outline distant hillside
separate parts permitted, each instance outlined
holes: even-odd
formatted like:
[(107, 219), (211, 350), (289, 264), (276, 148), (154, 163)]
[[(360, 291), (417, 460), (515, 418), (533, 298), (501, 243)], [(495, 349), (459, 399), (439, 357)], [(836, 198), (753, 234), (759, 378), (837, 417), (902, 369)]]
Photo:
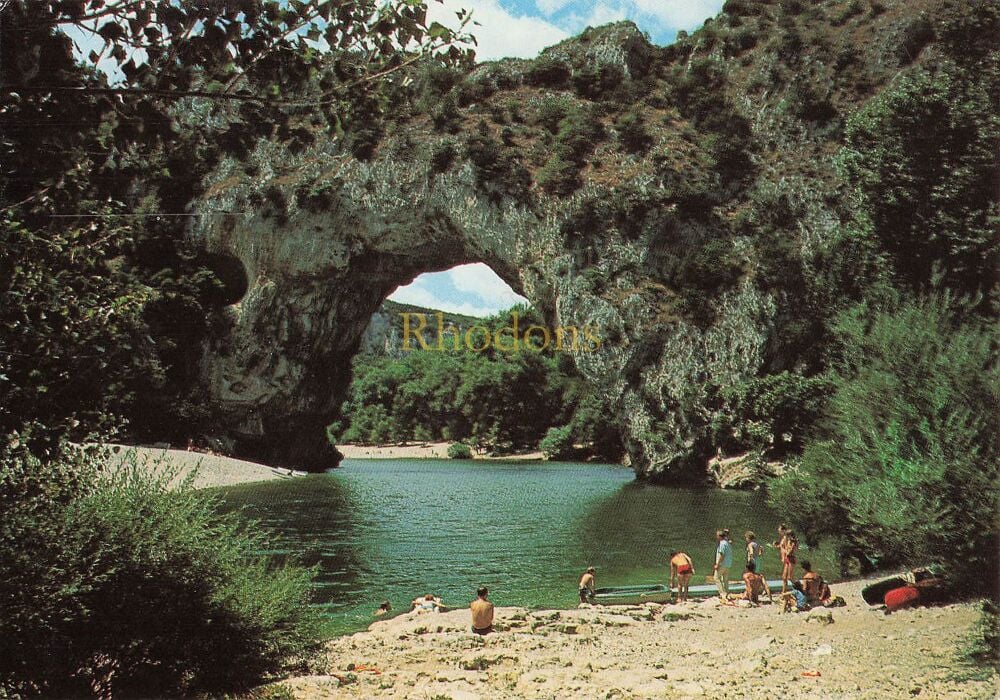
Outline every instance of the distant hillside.
[(403, 319), (401, 315), (405, 313), (426, 315), (428, 328), (436, 328), (438, 313), (443, 314), (443, 324), (445, 328), (456, 328), (462, 330), (482, 320), (475, 317), (395, 302), (387, 299), (382, 304), (378, 311), (372, 316), (362, 338), (359, 355), (398, 356), (402, 354)]

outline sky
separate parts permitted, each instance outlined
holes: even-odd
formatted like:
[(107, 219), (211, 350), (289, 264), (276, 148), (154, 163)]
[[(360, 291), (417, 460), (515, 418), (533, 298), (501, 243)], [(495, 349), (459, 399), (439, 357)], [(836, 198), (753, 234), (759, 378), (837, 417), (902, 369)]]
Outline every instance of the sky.
[[(455, 12), (461, 8), (471, 10), (473, 19), (481, 25), (468, 28), (477, 38), (477, 57), (480, 62), (507, 57), (532, 58), (545, 48), (579, 33), (588, 26), (595, 26), (625, 19), (631, 20), (657, 44), (664, 45), (674, 42), (678, 30), (692, 31), (720, 12), (724, 0), (449, 0), (442, 4), (429, 0), (429, 18), (449, 26), (456, 26)], [(484, 263), (460, 266), (443, 272), (421, 274), (411, 283), (394, 291), (389, 298), (399, 302), (474, 316), (490, 315), (527, 300), (519, 296)]]

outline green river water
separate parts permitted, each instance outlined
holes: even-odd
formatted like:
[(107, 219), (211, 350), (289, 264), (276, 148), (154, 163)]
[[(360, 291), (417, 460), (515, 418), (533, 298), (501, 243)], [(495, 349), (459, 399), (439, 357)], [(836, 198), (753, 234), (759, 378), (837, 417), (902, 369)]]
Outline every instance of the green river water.
[[(667, 556), (672, 549), (683, 549), (694, 559), (697, 574), (693, 583), (702, 583), (714, 560), (715, 529), (728, 526), (734, 534), (734, 573), (740, 565), (744, 530), (753, 529), (762, 543), (772, 542), (781, 516), (768, 509), (761, 493), (657, 487), (635, 484), (631, 470), (619, 466), (552, 462), (532, 463), (402, 460), (345, 460), (341, 467), (326, 474), (219, 489), (225, 510), (239, 510), (270, 527), (272, 553), (295, 553), (305, 564), (319, 564), (321, 570), (314, 600), (326, 608), (332, 632), (345, 633), (366, 628), (379, 601), (389, 599), (395, 612), (404, 611), (415, 596), (432, 591), (450, 605), (467, 606), (479, 584), (488, 586), (495, 604), (565, 609), (577, 603), (577, 581), (588, 564), (597, 567), (597, 586), (666, 582)], [(829, 556), (803, 549), (801, 557), (812, 559), (816, 568), (829, 576), (837, 570)], [(763, 573), (775, 579), (779, 571), (777, 551), (766, 547)]]

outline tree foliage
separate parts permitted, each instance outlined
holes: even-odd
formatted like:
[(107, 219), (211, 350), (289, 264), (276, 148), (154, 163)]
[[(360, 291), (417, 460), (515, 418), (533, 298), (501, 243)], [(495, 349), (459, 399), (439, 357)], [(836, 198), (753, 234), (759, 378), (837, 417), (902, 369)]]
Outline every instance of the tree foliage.
[[(598, 396), (586, 385), (565, 353), (524, 348), (509, 351), (499, 349), (493, 344), (484, 351), (471, 351), (462, 343), (456, 350), (454, 334), (444, 333), (441, 349), (415, 350), (398, 357), (358, 357), (347, 400), (341, 410), (344, 419), (331, 425), (332, 438), (341, 442), (382, 443), (418, 440), (463, 440), (487, 447), (508, 448), (536, 447), (551, 427), (559, 426), (606, 458), (619, 459), (621, 447), (619, 436)], [(500, 329), (511, 329), (512, 316), (507, 312), (480, 321), (493, 337)], [(539, 314), (525, 307), (516, 307), (521, 332), (530, 325), (545, 325)], [(474, 344), (482, 344), (481, 331), (475, 331)], [(501, 341), (509, 347), (513, 342), (508, 334)]]
[(32, 436), (21, 434), (0, 449), (0, 546), (0, 607), (0, 696), (108, 697), (188, 696), (198, 692), (214, 694), (251, 687), (272, 675), (303, 667), (318, 646), (320, 625), (315, 608), (309, 606), (311, 571), (292, 565), (277, 566), (258, 551), (266, 548), (262, 536), (236, 515), (219, 516), (213, 498), (189, 488), (167, 489), (173, 473), (150, 475), (127, 461), (115, 475), (102, 474), (108, 455), (65, 445), (42, 461), (25, 449)]
[(891, 257), (900, 281), (919, 290), (932, 282), (966, 292), (986, 291), (994, 284), (998, 260), (998, 240), (996, 234), (1000, 216), (996, 195), (996, 146), (1000, 139), (1000, 93), (996, 88), (1000, 67), (995, 63), (984, 75), (973, 75), (949, 62), (933, 68), (921, 68), (903, 76), (893, 86), (848, 121), (847, 134), (849, 146), (841, 158), (846, 175), (857, 188), (863, 215), (867, 216), (882, 247)]
[(1000, 384), (992, 337), (988, 325), (947, 296), (914, 301), (898, 301), (893, 309), (877, 310), (862, 306), (843, 316), (836, 326), (838, 358), (831, 379), (834, 388), (822, 433), (806, 446), (800, 468), (775, 482), (771, 500), (794, 520), (810, 540), (833, 539), (845, 555), (860, 554), (887, 565), (947, 562), (954, 577), (974, 590), (994, 582), (997, 567), (998, 455), (996, 406), (1000, 396)]

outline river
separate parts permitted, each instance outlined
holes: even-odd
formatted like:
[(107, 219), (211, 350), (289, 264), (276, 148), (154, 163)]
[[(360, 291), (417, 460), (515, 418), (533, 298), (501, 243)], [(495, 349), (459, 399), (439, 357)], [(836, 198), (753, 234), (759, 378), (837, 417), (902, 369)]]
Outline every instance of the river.
[[(448, 604), (466, 606), (479, 585), (489, 586), (495, 604), (543, 608), (565, 608), (575, 605), (577, 583), (583, 570), (592, 563), (597, 569), (597, 586), (666, 582), (668, 552), (682, 548), (694, 559), (697, 584), (712, 570), (716, 528), (729, 527), (734, 534), (734, 573), (740, 564), (744, 530), (754, 529), (763, 543), (773, 541), (780, 516), (769, 509), (761, 493), (649, 486), (634, 483), (632, 471), (620, 466), (554, 462), (532, 463), (398, 459), (394, 460), (345, 460), (341, 467), (325, 474), (218, 489), (224, 511), (238, 510), (268, 526), (270, 553), (296, 555), (305, 563), (321, 567), (314, 599), (328, 612), (331, 631), (342, 634), (366, 628), (378, 603), (387, 598), (396, 612), (404, 610), (415, 596), (432, 591)], [(801, 554), (827, 575), (836, 570), (829, 556), (805, 550)], [(776, 549), (766, 548), (764, 574), (775, 579), (780, 569)]]

